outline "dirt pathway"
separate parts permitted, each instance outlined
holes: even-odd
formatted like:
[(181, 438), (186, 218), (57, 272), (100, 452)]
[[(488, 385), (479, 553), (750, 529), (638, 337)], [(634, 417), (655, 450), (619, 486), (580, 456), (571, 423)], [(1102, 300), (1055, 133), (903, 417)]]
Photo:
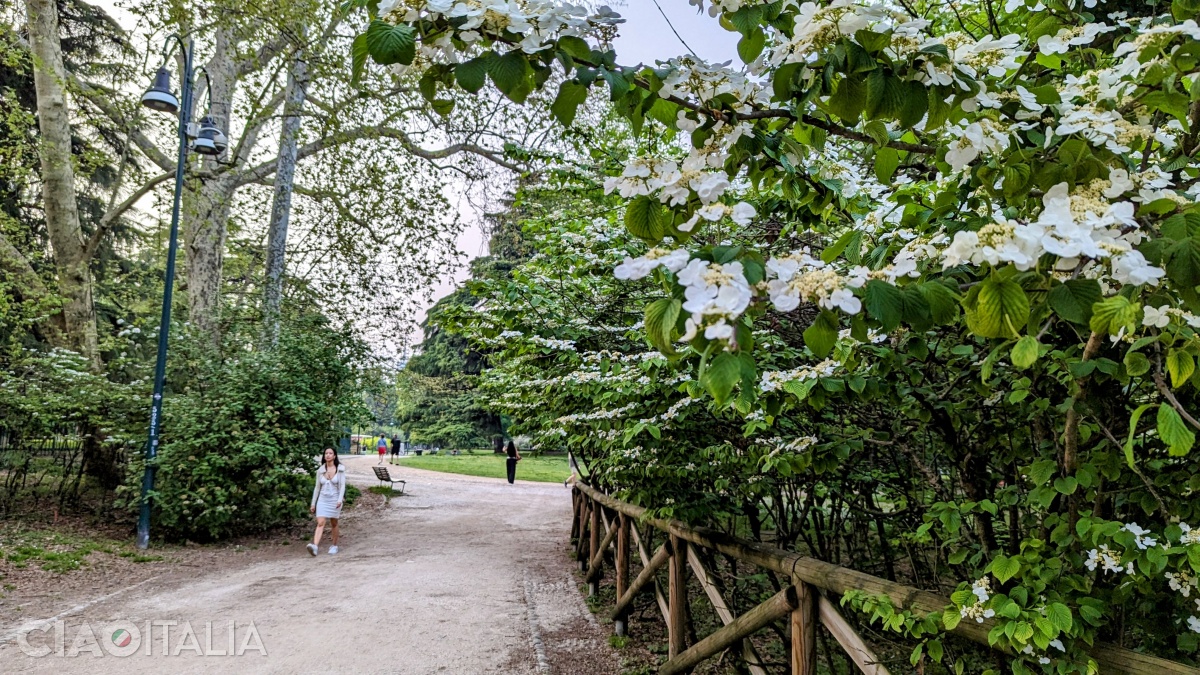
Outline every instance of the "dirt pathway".
[[(172, 673), (213, 672), (264, 673), (395, 673), (607, 675), (618, 671), (618, 658), (607, 643), (607, 633), (587, 611), (567, 557), (566, 530), (570, 520), (570, 494), (559, 484), (517, 482), (515, 486), (496, 480), (404, 469), (397, 471), (408, 480), (407, 493), (380, 510), (346, 515), (340, 554), (309, 557), (300, 541), (290, 545), (292, 555), (249, 562), (233, 569), (201, 570), (154, 579), (56, 617), (25, 617), (25, 624), (0, 625), (1, 672)], [(363, 488), (376, 484), (370, 470), (375, 458), (354, 456), (347, 461), (351, 481)], [(63, 653), (31, 658), (27, 651), (55, 649), (55, 628), (45, 619), (61, 620)], [(113, 643), (113, 632), (126, 627), (132, 642), (123, 649)], [(42, 628), (17, 641), (14, 635), (31, 627)], [(141, 644), (131, 656), (113, 656), (135, 646)]]

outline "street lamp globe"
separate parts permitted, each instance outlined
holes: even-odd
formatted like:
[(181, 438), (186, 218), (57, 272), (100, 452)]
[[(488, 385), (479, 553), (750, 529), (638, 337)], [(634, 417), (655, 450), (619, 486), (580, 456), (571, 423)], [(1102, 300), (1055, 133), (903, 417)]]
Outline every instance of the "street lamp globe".
[(173, 114), (177, 113), (179, 109), (179, 99), (170, 91), (170, 75), (166, 67), (160, 67), (157, 72), (152, 87), (142, 96), (141, 101), (144, 106), (157, 111)]
[(199, 133), (197, 137), (192, 143), (192, 149), (199, 154), (210, 156), (215, 156), (221, 154), (221, 149), (217, 143), (218, 136), (223, 136), (211, 116), (207, 116), (202, 119)]

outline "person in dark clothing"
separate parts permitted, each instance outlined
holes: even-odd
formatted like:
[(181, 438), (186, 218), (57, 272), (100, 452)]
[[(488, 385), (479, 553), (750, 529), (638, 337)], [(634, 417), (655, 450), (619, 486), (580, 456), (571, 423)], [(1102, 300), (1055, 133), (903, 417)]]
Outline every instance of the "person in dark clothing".
[(520, 461), (521, 457), (516, 445), (511, 439), (507, 445), (507, 478), (509, 484), (513, 484), (515, 480), (517, 462)]
[(394, 436), (391, 440), (392, 442), (391, 448), (391, 452), (393, 460), (399, 456), (401, 447), (401, 442), (399, 438)]

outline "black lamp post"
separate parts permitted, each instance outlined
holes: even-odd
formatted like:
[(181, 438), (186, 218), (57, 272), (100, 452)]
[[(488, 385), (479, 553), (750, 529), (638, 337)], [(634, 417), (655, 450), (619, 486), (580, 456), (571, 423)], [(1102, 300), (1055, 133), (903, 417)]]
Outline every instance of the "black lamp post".
[[(150, 514), (150, 493), (154, 488), (155, 469), (154, 464), (158, 446), (172, 301), (174, 276), (178, 245), (178, 228), (185, 167), (189, 145), (199, 154), (215, 156), (224, 151), (228, 143), (209, 115), (204, 117), (198, 133), (191, 133), (191, 117), (193, 101), (194, 79), (197, 74), (193, 67), (194, 43), (190, 38), (185, 44), (181, 37), (172, 33), (164, 47), (164, 65), (158, 69), (152, 86), (141, 98), (142, 104), (153, 110), (179, 115), (178, 131), (179, 143), (169, 244), (161, 318), (159, 329), (151, 413), (137, 537), (138, 549), (146, 549), (149, 544)], [(180, 101), (170, 89), (170, 75), (166, 66), (174, 47), (183, 51), (184, 65)], [(211, 108), (211, 83), (207, 83), (208, 101)], [(200, 71), (208, 81), (207, 73), (201, 67)]]

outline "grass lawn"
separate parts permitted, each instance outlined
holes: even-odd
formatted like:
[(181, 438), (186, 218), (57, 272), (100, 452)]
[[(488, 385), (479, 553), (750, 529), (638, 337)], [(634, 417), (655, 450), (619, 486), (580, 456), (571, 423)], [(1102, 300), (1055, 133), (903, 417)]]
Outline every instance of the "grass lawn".
[[(483, 453), (472, 453), (455, 456), (441, 454), (416, 456), (410, 455), (396, 459), (397, 465), (429, 470), (450, 473), (506, 479), (506, 457), (489, 452)], [(517, 479), (541, 482), (563, 482), (570, 476), (570, 470), (565, 456), (543, 457), (534, 457), (526, 454), (517, 465)]]

